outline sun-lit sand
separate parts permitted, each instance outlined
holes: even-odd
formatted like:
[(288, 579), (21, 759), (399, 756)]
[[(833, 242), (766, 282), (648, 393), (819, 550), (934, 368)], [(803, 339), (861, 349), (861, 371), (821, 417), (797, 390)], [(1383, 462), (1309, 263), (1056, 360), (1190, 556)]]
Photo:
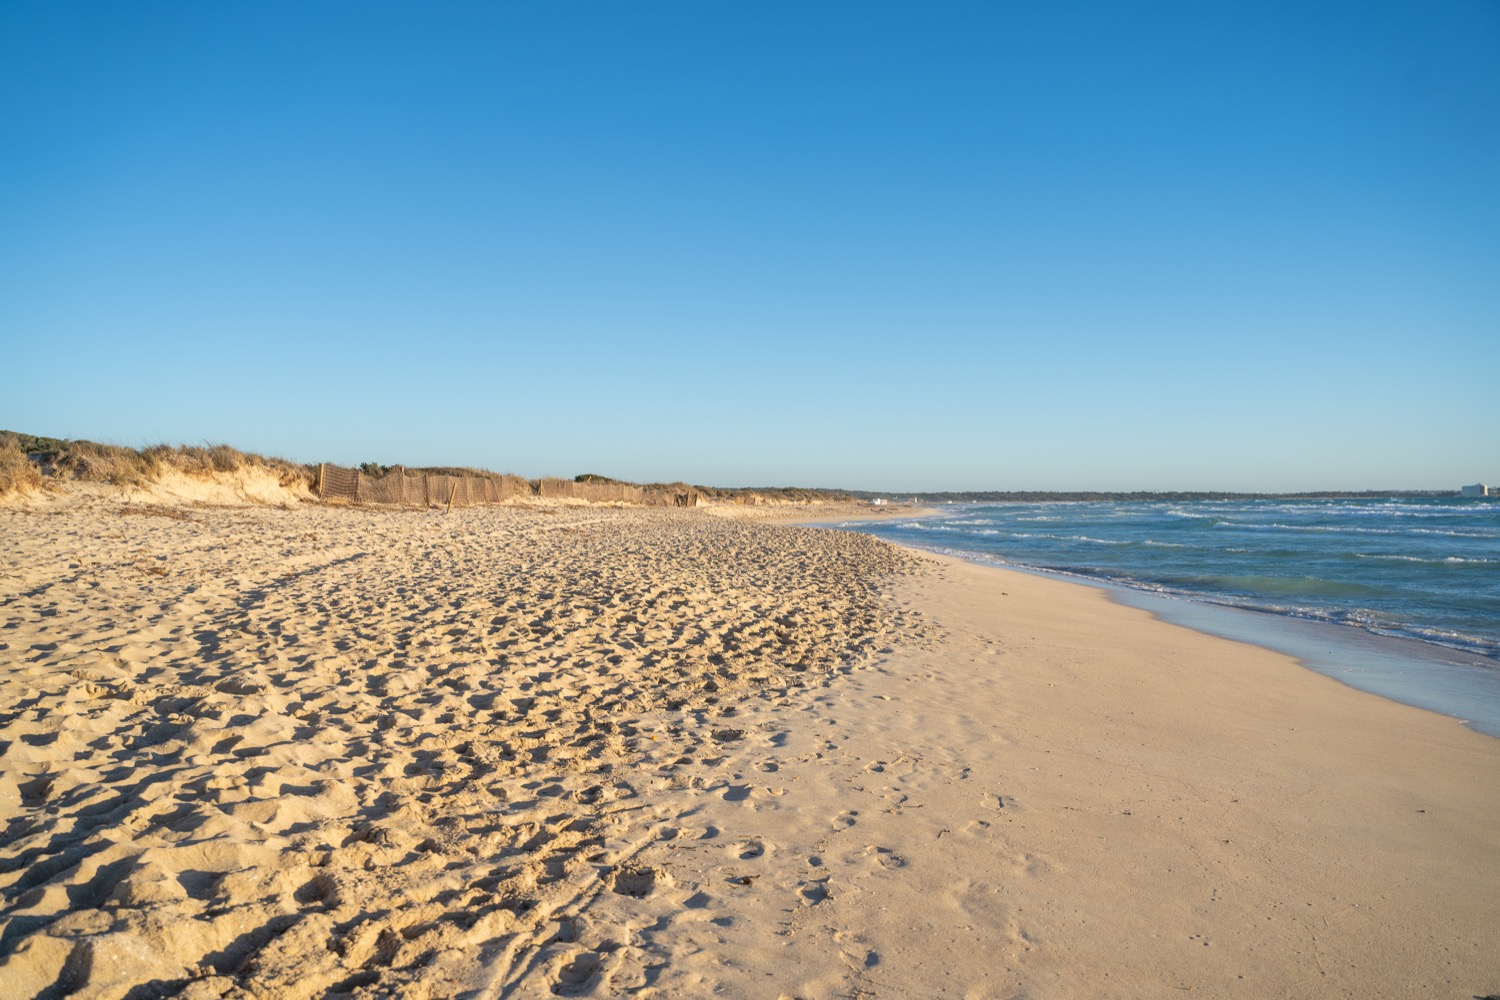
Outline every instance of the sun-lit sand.
[(1500, 991), (1500, 743), (1439, 717), (1347, 689), (1275, 654), (1166, 625), (1088, 588), (907, 552), (866, 536), (682, 511), (564, 506), (391, 512), (236, 504), (83, 489), (0, 508), (0, 997), (626, 996), (849, 997), (1474, 997)]

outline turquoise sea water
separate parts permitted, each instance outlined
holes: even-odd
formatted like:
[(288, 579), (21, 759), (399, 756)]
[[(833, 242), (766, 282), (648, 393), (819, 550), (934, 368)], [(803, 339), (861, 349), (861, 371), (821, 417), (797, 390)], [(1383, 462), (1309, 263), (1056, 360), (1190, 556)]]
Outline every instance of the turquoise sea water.
[(954, 504), (929, 517), (841, 525), (914, 546), (997, 564), (1070, 576), (1117, 588), (1124, 599), (1184, 624), (1286, 651), (1353, 686), (1464, 718), (1478, 729), (1500, 737), (1500, 503), (1494, 499), (1380, 499)]

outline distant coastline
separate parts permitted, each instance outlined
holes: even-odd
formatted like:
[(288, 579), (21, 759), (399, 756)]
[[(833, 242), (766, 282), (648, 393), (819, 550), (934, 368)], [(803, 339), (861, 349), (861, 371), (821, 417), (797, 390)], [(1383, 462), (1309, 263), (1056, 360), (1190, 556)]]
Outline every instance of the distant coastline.
[(1372, 490), (1350, 491), (1330, 490), (1298, 492), (1172, 491), (874, 491), (848, 490), (847, 494), (861, 500), (872, 500), (881, 498), (912, 499), (925, 504), (946, 503), (1067, 502), (1109, 501), (1114, 502), (1209, 501), (1348, 499), (1393, 498), (1438, 498), (1458, 496), (1457, 489), (1440, 490)]

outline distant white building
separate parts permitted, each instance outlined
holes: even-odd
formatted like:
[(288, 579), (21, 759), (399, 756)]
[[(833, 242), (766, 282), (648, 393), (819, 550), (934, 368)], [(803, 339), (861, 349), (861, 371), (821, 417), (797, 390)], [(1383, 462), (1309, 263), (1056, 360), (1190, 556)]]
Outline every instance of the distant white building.
[[(885, 498), (875, 498), (870, 501), (871, 506), (883, 506), (888, 504), (888, 500)], [(1465, 486), (1465, 490), (1469, 489)]]
[(1460, 496), (1466, 498), (1473, 498), (1486, 497), (1491, 495), (1491, 491), (1486, 485), (1482, 484), (1466, 485), (1462, 486), (1460, 490)]

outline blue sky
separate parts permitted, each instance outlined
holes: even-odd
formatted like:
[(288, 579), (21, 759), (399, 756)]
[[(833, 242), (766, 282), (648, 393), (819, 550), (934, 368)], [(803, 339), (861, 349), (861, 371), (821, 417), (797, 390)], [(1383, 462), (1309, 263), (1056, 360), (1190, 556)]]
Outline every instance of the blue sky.
[(1500, 476), (1500, 6), (1495, 3), (554, 3), (7, 3), (0, 12), (0, 428), (129, 444), (218, 442), (306, 461), (475, 465), (532, 476), (594, 472), (637, 480), (890, 489), (1199, 489), (1436, 488)]

